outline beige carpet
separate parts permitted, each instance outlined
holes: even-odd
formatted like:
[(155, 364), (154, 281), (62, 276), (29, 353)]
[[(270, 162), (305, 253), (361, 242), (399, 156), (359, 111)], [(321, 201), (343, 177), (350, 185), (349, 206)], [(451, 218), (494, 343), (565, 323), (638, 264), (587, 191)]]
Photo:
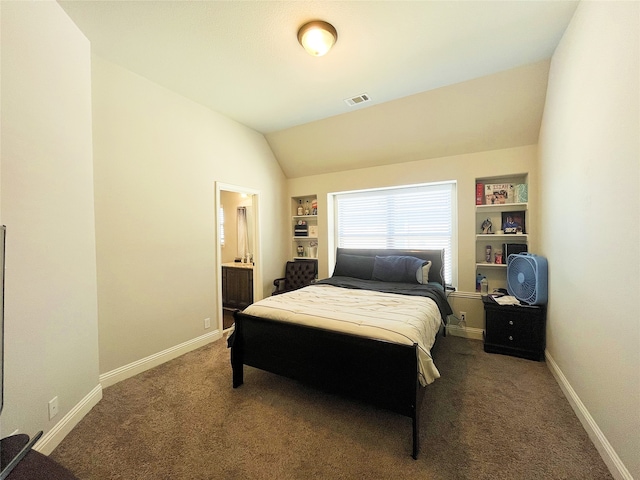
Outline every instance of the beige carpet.
[(221, 340), (104, 390), (104, 398), (62, 442), (50, 456), (85, 480), (125, 479), (130, 480), (295, 479), (611, 479), (610, 474), (544, 363), (482, 352), (482, 342), (448, 336), (440, 339), (433, 355), (443, 377), (428, 387), (421, 415), (421, 450), (417, 461), (411, 458), (411, 421), (407, 418), (313, 390), (289, 380), (245, 366), (245, 385), (232, 390), (229, 351)]

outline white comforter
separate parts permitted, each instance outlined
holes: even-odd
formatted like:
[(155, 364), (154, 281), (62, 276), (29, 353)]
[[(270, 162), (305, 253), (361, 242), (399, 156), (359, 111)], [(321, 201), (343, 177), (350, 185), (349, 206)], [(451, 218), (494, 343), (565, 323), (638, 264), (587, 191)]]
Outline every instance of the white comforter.
[(358, 335), (364, 337), (411, 345), (418, 343), (418, 351), (419, 381), (424, 386), (441, 377), (429, 353), (433, 344), (441, 322), (441, 317), (435, 302), (429, 298), (336, 287), (329, 285), (313, 285), (287, 293), (266, 298), (251, 305), (245, 309), (244, 313), (265, 318), (290, 322)]

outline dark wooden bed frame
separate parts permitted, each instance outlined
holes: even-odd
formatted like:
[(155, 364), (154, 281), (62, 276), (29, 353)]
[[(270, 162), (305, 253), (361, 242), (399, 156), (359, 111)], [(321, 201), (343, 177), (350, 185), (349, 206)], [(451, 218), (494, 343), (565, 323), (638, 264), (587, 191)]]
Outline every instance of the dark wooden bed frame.
[[(412, 456), (416, 460), (419, 448), (419, 412), (425, 388), (420, 385), (418, 378), (418, 345), (405, 345), (312, 327), (265, 319), (235, 311), (235, 331), (231, 346), (231, 359), (234, 389), (243, 384), (243, 366), (246, 365), (294, 379), (323, 390), (351, 397), (411, 418), (413, 425), (413, 443)], [(337, 254), (343, 253), (372, 256), (379, 255), (409, 255), (433, 261), (428, 280), (440, 283), (444, 289), (443, 250), (382, 250), (338, 249)], [(445, 330), (441, 327), (440, 334), (445, 334)]]

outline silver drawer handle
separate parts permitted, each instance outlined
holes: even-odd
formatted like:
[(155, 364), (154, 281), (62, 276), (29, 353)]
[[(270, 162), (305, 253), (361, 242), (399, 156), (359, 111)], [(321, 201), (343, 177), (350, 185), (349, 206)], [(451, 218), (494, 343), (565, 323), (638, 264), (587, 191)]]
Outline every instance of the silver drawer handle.
[(510, 325), (513, 325), (513, 321), (511, 319), (509, 322)]
[(512, 336), (511, 336), (509, 336), (509, 340), (511, 340), (512, 342), (513, 338)]

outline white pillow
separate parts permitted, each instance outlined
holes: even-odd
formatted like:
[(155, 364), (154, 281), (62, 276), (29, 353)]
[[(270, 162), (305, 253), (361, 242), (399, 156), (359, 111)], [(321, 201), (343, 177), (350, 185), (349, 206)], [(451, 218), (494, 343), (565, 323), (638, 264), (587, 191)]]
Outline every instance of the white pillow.
[(427, 261), (427, 263), (416, 271), (416, 279), (418, 283), (423, 284), (427, 284), (428, 282), (429, 271), (432, 264), (432, 262), (431, 261)]

